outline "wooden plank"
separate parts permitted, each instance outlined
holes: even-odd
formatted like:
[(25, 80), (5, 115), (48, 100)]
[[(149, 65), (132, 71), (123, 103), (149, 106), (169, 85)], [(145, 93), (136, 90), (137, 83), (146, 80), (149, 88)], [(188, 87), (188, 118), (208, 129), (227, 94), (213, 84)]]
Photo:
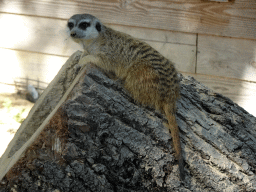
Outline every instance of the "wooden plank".
[(162, 43), (156, 42), (146, 41), (147, 43), (157, 50), (164, 56), (173, 62), (174, 62), (176, 67), (178, 71), (182, 72), (186, 72), (195, 73), (196, 53), (196, 46), (181, 45), (179, 44)]
[(168, 43), (176, 44), (180, 44), (196, 46), (196, 35), (194, 34), (189, 34), (177, 32), (172, 32), (164, 30), (160, 30), (144, 28), (138, 27), (126, 26), (110, 24), (107, 24), (108, 27), (110, 27), (115, 30), (126, 33), (132, 36), (145, 41), (154, 41)]
[[(68, 35), (68, 30), (66, 26), (67, 21), (56, 19), (42, 18), (26, 16), (6, 14), (0, 14), (0, 26), (8, 26), (8, 30), (4, 30), (0, 31), (0, 47), (33, 51), (44, 52), (49, 54), (64, 55), (66, 56), (71, 54), (76, 50), (81, 47), (76, 44), (70, 44), (70, 39)], [(139, 39), (146, 41), (155, 41), (159, 42), (177, 44), (192, 45), (196, 45), (196, 35), (173, 32), (158, 30), (142, 28), (134, 27), (129, 27), (114, 25), (108, 25), (112, 28), (119, 31), (127, 33)], [(68, 49), (73, 46), (72, 51)], [(17, 28), (19, 29), (19, 33), (17, 33)]]
[(68, 57), (63, 57), (43, 54), (21, 51), (17, 51), (5, 49), (0, 48), (0, 61), (2, 68), (0, 71), (0, 82), (8, 84), (14, 84), (14, 78), (25, 78), (27, 77), (31, 79), (37, 80), (48, 83), (53, 79), (63, 64), (64, 64)]
[(198, 35), (198, 46), (197, 73), (204, 74), (234, 78), (256, 82), (256, 40), (249, 40), (229, 38), (217, 37), (212, 36)]
[[(83, 50), (80, 46), (72, 41), (68, 36), (68, 32), (66, 30), (66, 21), (57, 19), (41, 18), (7, 14), (0, 14), (0, 26), (9, 26), (7, 30), (0, 31), (0, 47), (4, 48), (49, 54), (59, 56), (69, 56), (77, 50)], [(195, 72), (196, 42), (196, 35), (165, 31), (132, 27), (128, 27), (113, 25), (109, 26), (120, 31), (125, 32), (137, 38), (144, 40), (155, 48), (168, 58), (177, 64), (178, 70), (186, 72)], [(19, 31), (17, 34), (17, 27)], [(12, 22), (12, 25), (8, 24)]]
[(0, 47), (10, 49), (28, 51), (55, 55), (66, 56), (70, 56), (75, 50), (80, 49), (80, 46), (71, 42), (71, 41), (66, 30), (66, 21), (58, 20), (57, 19), (41, 18), (17, 15), (5, 14), (0, 14), (0, 26), (8, 26), (8, 29), (0, 31)]
[(247, 111), (253, 115), (256, 116), (256, 99), (255, 101), (256, 95), (256, 83), (254, 83), (243, 81), (226, 78), (224, 78), (213, 76), (202, 75), (185, 73), (186, 74), (182, 74), (186, 76), (191, 76), (211, 89), (215, 92), (219, 93), (229, 98), (236, 103), (242, 107)]
[(179, 31), (185, 32), (235, 37), (252, 39), (256, 39), (256, 32), (255, 28), (256, 24), (256, 4), (254, 0), (234, 0), (222, 3), (212, 1), (192, 0), (188, 1), (184, 0), (175, 0), (171, 1), (167, 0), (149, 1), (151, 0), (139, 1), (121, 1), (113, 0), (109, 1), (105, 0), (95, 1), (88, 0), (74, 1), (69, 0), (61, 1), (57, 1), (29, 0), (2, 0), (0, 3), (0, 11), (2, 12), (46, 17), (67, 19), (74, 14), (81, 13), (89, 13), (94, 15), (101, 19), (103, 22), (131, 26)]

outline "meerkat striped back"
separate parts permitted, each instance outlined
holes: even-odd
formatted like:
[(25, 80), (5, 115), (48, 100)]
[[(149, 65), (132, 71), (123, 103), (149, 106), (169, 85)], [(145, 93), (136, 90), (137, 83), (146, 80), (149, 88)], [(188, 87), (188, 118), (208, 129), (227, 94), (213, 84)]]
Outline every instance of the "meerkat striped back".
[[(137, 39), (136, 39), (129, 35), (114, 30), (106, 27), (106, 32), (104, 33), (106, 40), (107, 38), (106, 44), (102, 47), (108, 47), (108, 53), (116, 54), (122, 58), (117, 59), (125, 61), (122, 64), (128, 67), (133, 64), (135, 60), (143, 60), (148, 61), (148, 65), (154, 69), (158, 77), (156, 81), (158, 85), (159, 98), (161, 103), (163, 102), (174, 103), (172, 113), (175, 113), (175, 103), (179, 96), (179, 83), (176, 70), (173, 63), (166, 58), (162, 55), (156, 50), (146, 43)], [(162, 106), (157, 106), (155, 107), (163, 112)]]

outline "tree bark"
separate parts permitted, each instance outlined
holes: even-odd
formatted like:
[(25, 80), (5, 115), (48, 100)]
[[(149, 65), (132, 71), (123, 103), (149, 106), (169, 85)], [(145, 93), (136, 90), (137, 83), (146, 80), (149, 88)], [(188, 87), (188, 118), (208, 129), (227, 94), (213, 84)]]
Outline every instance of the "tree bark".
[[(40, 121), (40, 127), (33, 128), (38, 136), (31, 135), (26, 142), (30, 141), (27, 147), (16, 149), (16, 153), (22, 149), (19, 156), (0, 183), (0, 191), (98, 191), (130, 191), (218, 191), (256, 191), (256, 118), (251, 115), (229, 99), (212, 91), (192, 78), (180, 75), (181, 97), (177, 103), (177, 120), (180, 130), (181, 142), (185, 164), (185, 182), (179, 180), (178, 168), (169, 132), (165, 126), (167, 122), (164, 116), (153, 109), (138, 105), (122, 87), (121, 83), (108, 78), (101, 70), (89, 64), (82, 74), (62, 102), (59, 95), (51, 94), (51, 99), (59, 98), (59, 104), (51, 112), (47, 112), (48, 117), (38, 120), (34, 118), (26, 121)], [(10, 156), (15, 156), (13, 149)]]

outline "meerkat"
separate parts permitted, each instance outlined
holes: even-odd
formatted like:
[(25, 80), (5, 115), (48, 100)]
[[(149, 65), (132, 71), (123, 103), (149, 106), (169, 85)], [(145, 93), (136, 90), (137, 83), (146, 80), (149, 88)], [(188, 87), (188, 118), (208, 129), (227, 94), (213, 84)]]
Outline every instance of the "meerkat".
[(179, 164), (180, 178), (184, 180), (184, 168), (178, 127), (175, 116), (176, 108), (176, 101), (179, 97), (179, 82), (174, 64), (145, 42), (139, 40), (129, 35), (112, 29), (104, 25), (95, 16), (88, 14), (76, 14), (69, 19), (67, 25), (68, 26), (71, 38), (76, 42), (82, 44), (85, 56), (79, 61), (84, 64), (91, 62), (106, 72), (114, 73), (116, 77), (122, 81), (125, 89), (130, 93), (134, 100), (143, 105), (151, 106), (166, 115), (168, 122), (168, 128), (170, 129), (177, 160)]

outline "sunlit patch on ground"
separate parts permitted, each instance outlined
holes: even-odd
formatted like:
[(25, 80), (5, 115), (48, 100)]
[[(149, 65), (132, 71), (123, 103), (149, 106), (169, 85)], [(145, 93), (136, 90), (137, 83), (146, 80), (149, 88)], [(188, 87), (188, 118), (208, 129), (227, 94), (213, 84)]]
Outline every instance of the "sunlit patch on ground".
[(3, 156), (2, 155), (6, 149), (6, 148), (16, 132), (20, 126), (22, 121), (25, 119), (33, 105), (34, 104), (28, 101), (11, 89), (8, 90), (4, 89), (0, 89), (1, 90), (0, 95), (0, 156)]

